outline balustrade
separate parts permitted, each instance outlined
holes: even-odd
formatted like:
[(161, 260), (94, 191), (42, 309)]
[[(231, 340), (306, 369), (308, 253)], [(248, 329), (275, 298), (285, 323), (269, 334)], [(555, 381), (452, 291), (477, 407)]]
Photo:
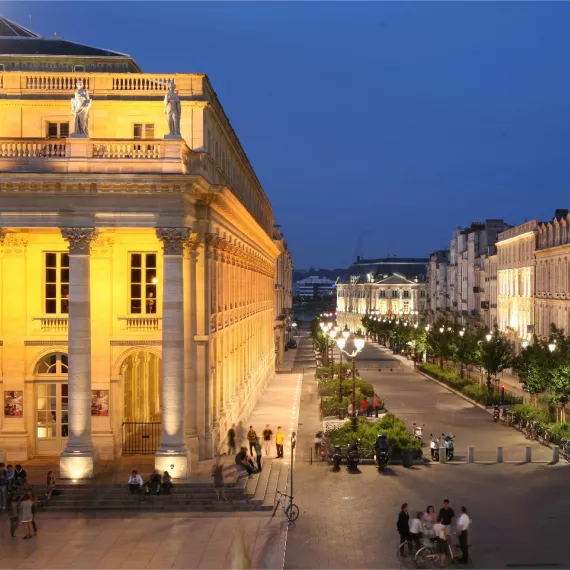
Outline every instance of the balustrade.
[(92, 154), (92, 158), (113, 159), (160, 159), (160, 144), (157, 142), (151, 144), (147, 143), (118, 142), (108, 142), (100, 143), (93, 143)]
[(112, 89), (115, 91), (155, 91), (164, 92), (168, 90), (171, 83), (174, 79), (174, 76), (149, 77), (145, 75), (140, 76), (128, 74), (123, 75), (112, 78)]
[(27, 140), (0, 140), (0, 158), (66, 158), (66, 143), (63, 141), (54, 142), (43, 139), (29, 139)]
[(128, 331), (144, 332), (159, 331), (161, 328), (160, 324), (162, 319), (160, 317), (144, 316), (140, 317), (119, 317), (119, 321), (120, 320), (125, 322), (125, 329)]
[(77, 82), (79, 80), (83, 81), (85, 89), (89, 89), (90, 84), (89, 77), (82, 77), (75, 75), (26, 75), (24, 83), (25, 87), (24, 88), (28, 90), (55, 91), (75, 91)]
[(41, 317), (33, 317), (33, 321), (39, 321), (41, 331), (52, 332), (68, 332), (68, 316), (43, 316)]

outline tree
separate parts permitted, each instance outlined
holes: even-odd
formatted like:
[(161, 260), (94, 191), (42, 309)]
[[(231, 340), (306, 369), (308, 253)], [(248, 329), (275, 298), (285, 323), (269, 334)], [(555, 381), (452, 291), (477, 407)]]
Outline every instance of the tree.
[(549, 350), (545, 342), (534, 336), (532, 344), (523, 349), (520, 355), (514, 358), (512, 364), (514, 370), (518, 376), (523, 387), (531, 395), (531, 405), (537, 406), (538, 395), (545, 391), (549, 387), (553, 365), (553, 360)]
[(566, 362), (559, 362), (551, 372), (551, 380), (549, 388), (551, 399), (558, 406), (558, 418), (561, 424), (566, 421), (565, 412), (565, 406), (570, 400), (570, 363)]
[(444, 360), (450, 360), (454, 352), (454, 336), (453, 327), (444, 318), (439, 318), (427, 334), (427, 345), (432, 353), (439, 358), (440, 364), (440, 368), (443, 369)]
[(487, 387), (490, 394), (492, 391), (491, 378), (496, 376), (501, 372), (511, 366), (513, 358), (513, 351), (511, 345), (504, 334), (495, 326), (494, 330), (489, 339), (481, 340), (478, 341), (479, 348), (477, 358), (477, 363), (485, 369), (487, 377)]

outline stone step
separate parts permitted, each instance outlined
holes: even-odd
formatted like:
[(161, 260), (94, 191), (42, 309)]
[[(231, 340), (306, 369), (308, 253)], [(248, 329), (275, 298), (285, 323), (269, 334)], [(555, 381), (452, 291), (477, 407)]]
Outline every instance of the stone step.
[(273, 468), (270, 475), (268, 482), (263, 494), (262, 499), (264, 505), (268, 505), (269, 501), (268, 497), (271, 497), (270, 502), (273, 505), (273, 498), (275, 494), (275, 490), (277, 487), (281, 469), (282, 467), (282, 459), (275, 459), (273, 462)]
[(258, 479), (256, 487), (255, 492), (252, 497), (253, 500), (258, 500), (262, 503), (272, 471), (274, 467), (274, 462), (271, 460), (266, 460), (262, 472), (258, 475)]

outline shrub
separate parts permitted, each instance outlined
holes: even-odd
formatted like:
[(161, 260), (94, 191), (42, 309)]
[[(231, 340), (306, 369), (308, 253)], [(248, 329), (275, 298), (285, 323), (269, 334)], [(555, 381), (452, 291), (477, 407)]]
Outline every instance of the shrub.
[[(330, 379), (324, 380), (319, 383), (319, 395), (324, 396), (334, 396), (338, 395), (339, 389), (339, 382), (338, 377), (334, 379)], [(363, 396), (374, 396), (374, 388), (370, 383), (360, 378), (356, 378), (356, 391), (357, 399), (361, 400)], [(343, 396), (352, 396), (352, 379), (345, 379), (342, 383), (342, 390)]]

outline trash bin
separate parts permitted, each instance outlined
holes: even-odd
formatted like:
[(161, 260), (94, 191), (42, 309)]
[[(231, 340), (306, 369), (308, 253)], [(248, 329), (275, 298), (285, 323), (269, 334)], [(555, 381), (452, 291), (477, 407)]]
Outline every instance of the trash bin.
[(402, 450), (402, 463), (404, 467), (408, 468), (412, 466), (413, 464), (413, 454), (412, 450)]

